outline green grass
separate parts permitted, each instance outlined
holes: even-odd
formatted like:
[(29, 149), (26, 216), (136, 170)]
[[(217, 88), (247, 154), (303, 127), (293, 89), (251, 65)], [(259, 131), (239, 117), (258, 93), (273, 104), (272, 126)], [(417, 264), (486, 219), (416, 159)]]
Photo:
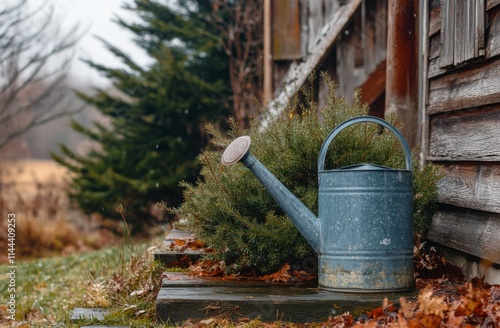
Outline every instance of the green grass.
[[(131, 296), (129, 288), (136, 288), (148, 278), (139, 276), (151, 274), (155, 268), (162, 269), (155, 264), (147, 253), (148, 244), (137, 244), (132, 246), (126, 246), (104, 249), (83, 254), (77, 254), (69, 256), (17, 262), (16, 275), (16, 321), (26, 321), (31, 319), (30, 326), (38, 327), (49, 326), (79, 327), (93, 322), (88, 320), (76, 322), (70, 320), (71, 310), (76, 307), (89, 307), (93, 297), (100, 293), (95, 291), (96, 282), (102, 282), (102, 286), (108, 286), (110, 281), (114, 282), (118, 288), (123, 290), (110, 293), (109, 288), (101, 290), (110, 301), (109, 308), (110, 314), (102, 324), (116, 324), (138, 326), (151, 326), (155, 324), (154, 307), (154, 302)], [(10, 294), (8, 290), (9, 280), (9, 270), (6, 264), (0, 266), (0, 305), (6, 305)], [(145, 265), (153, 269), (144, 270)], [(139, 310), (141, 315), (135, 315)], [(118, 284), (123, 281), (122, 287)]]

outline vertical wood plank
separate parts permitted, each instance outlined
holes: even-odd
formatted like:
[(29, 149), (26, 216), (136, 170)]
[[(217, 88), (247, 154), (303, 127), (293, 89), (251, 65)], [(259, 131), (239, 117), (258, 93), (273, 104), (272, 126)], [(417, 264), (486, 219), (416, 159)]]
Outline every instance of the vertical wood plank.
[(420, 165), (422, 166), (426, 165), (429, 146), (429, 116), (426, 109), (428, 96), (428, 90), (429, 82), (428, 80), (429, 66), (428, 67), (431, 50), (431, 38), (430, 29), (432, 25), (431, 20), (433, 8), (431, 7), (432, 1), (425, 1), (420, 3), (419, 12), (419, 60), (418, 89), (418, 104), (420, 143)]
[(330, 21), (337, 10), (338, 10), (339, 6), (339, 0), (324, 0), (323, 4), (324, 8), (324, 20), (325, 24)]
[(349, 27), (339, 38), (337, 49), (337, 72), (338, 82), (337, 95), (345, 97), (349, 101), (351, 101), (353, 97), (354, 85), (354, 79), (355, 55), (353, 42), (354, 42), (353, 34)]
[(376, 40), (375, 28), (376, 30), (375, 17), (375, 4), (374, 0), (369, 2), (364, 2), (362, 5), (362, 38), (363, 60), (365, 72), (369, 76), (375, 69), (377, 64), (376, 61), (376, 51), (375, 44)]
[(264, 26), (263, 28), (264, 32), (263, 57), (264, 70), (263, 101), (265, 105), (271, 100), (272, 96), (273, 89), (272, 76), (272, 68), (271, 39), (271, 0), (264, 0)]
[(316, 39), (323, 26), (324, 22), (323, 15), (322, 1), (316, 0), (309, 0), (308, 6), (309, 10), (308, 19), (309, 30), (308, 45), (308, 53), (311, 53), (316, 42)]
[(484, 20), (485, 14), (485, 0), (476, 0), (475, 5), (476, 5), (475, 12), (475, 50), (476, 56), (485, 56), (485, 24)]
[(463, 30), (462, 31), (464, 39), (463, 42), (463, 61), (466, 61), (475, 57), (474, 53), (475, 43), (475, 13), (474, 15), (475, 4), (473, 3), (477, 0), (466, 0), (464, 3), (464, 22), (462, 22), (462, 26)]
[[(358, 68), (363, 65), (364, 52), (363, 43), (363, 32), (361, 28), (363, 21), (364, 5), (365, 1), (361, 3), (359, 11), (358, 9), (353, 16), (353, 22), (354, 26), (352, 28), (350, 32), (353, 38), (352, 43), (355, 48), (354, 52), (355, 58), (355, 67)], [(359, 71), (361, 75), (358, 79), (364, 80), (364, 70), (361, 68)]]
[(386, 59), (387, 43), (387, 15), (388, 9), (386, 0), (376, 0), (376, 7), (374, 16), (375, 30), (375, 41), (376, 57), (376, 61), (375, 66)]
[(293, 60), (302, 58), (300, 35), (300, 19), (299, 0), (272, 0), (272, 52), (274, 60)]
[(418, 5), (418, 1), (414, 0), (389, 0), (388, 23), (387, 56), (387, 66), (386, 70), (387, 74), (386, 85), (386, 114), (395, 113), (396, 117), (396, 122), (403, 124), (401, 131), (411, 148), (419, 144), (418, 133), (419, 126), (417, 100), (418, 92), (416, 92), (418, 84), (418, 25), (417, 21)]
[(454, 35), (449, 35), (454, 42), (454, 59), (453, 64), (456, 65), (464, 61), (464, 32), (465, 31), (464, 24), (466, 24), (466, 17), (464, 17), (465, 7), (465, 0), (453, 0), (455, 7), (455, 26)]
[(309, 5), (308, 7), (309, 0), (300, 0), (299, 4), (300, 6), (300, 17), (301, 25), (300, 29), (301, 41), (301, 52), (303, 56), (304, 57), (308, 55), (309, 35), (309, 27), (308, 23), (309, 9)]
[(441, 0), (441, 30), (440, 34), (441, 40), (441, 48), (440, 61), (439, 66), (442, 68), (448, 67), (454, 64), (454, 51), (455, 19), (455, 0)]

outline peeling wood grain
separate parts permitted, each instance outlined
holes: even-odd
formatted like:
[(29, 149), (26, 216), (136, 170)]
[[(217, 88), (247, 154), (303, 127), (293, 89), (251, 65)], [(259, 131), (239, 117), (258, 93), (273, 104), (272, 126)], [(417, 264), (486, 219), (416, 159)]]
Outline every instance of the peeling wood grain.
[(430, 114), (491, 104), (500, 102), (500, 59), (496, 58), (493, 60), (487, 60), (470, 67), (466, 70), (454, 71), (452, 73), (430, 80), (429, 87), (429, 102), (428, 113)]
[(439, 200), (441, 203), (500, 214), (500, 166), (493, 164), (478, 164), (470, 163), (448, 164), (444, 165), (438, 162), (439, 167), (443, 170), (446, 176), (440, 180), (438, 184), (439, 192)]
[(439, 211), (435, 214), (431, 228), (427, 234), (427, 238), (430, 240), (484, 259), (499, 264), (500, 262), (500, 215), (490, 213), (475, 211), (464, 211), (464, 209), (449, 209), (445, 211)]
[(433, 160), (448, 161), (500, 161), (500, 103), (499, 105), (473, 109), (463, 110), (435, 115), (430, 116), (430, 130), (429, 134), (430, 142), (429, 154)]

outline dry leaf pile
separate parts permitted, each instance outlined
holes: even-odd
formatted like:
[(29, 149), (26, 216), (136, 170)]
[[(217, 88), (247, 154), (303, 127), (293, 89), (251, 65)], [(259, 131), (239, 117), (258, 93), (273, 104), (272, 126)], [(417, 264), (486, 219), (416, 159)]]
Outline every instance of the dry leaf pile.
[(182, 252), (188, 250), (202, 250), (206, 251), (205, 245), (200, 241), (196, 239), (191, 238), (189, 239), (175, 239), (171, 242), (169, 246), (169, 250), (178, 252)]
[(431, 282), (419, 293), (418, 298), (414, 303), (400, 297), (398, 306), (385, 299), (382, 306), (362, 315), (356, 319), (348, 313), (330, 318), (323, 327), (364, 327), (368, 328), (383, 327), (406, 328), (461, 327), (465, 328), (474, 327), (489, 327), (493, 328), (500, 327), (500, 286), (492, 286), (487, 284), (481, 279), (474, 279), (456, 287), (458, 294), (450, 293), (450, 289), (445, 287), (445, 293), (434, 287), (435, 282)]
[(201, 260), (190, 266), (189, 269), (190, 270), (189, 275), (204, 277), (219, 277), (224, 275), (225, 265), (224, 261), (208, 260)]
[(291, 268), (289, 264), (285, 263), (282, 268), (278, 271), (272, 274), (263, 276), (259, 279), (261, 280), (275, 283), (276, 282), (296, 282), (311, 281), (317, 278), (317, 274), (309, 273), (303, 270), (298, 271)]

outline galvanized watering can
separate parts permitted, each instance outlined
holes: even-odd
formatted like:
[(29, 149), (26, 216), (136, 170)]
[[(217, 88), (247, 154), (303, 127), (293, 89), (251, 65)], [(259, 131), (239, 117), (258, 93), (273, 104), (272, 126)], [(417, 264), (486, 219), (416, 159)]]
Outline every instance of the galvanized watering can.
[[(304, 205), (249, 152), (251, 140), (248, 136), (238, 137), (227, 147), (222, 157), (222, 163), (228, 166), (240, 162), (247, 166), (278, 203), (307, 241), (319, 255), (318, 280), (319, 288), (335, 291), (350, 292), (379, 292), (408, 290), (414, 287), (413, 265), (412, 176), (412, 162), (410, 149), (400, 132), (384, 120), (374, 117), (364, 116), (348, 120), (339, 125), (328, 135), (321, 148), (318, 161), (319, 189), (318, 218)], [(376, 123), (390, 130), (398, 139), (403, 147), (406, 159), (406, 169), (402, 170), (369, 164), (359, 164), (327, 171), (324, 167), (326, 154), (331, 142), (340, 131), (349, 126), (361, 122), (369, 122)]]

